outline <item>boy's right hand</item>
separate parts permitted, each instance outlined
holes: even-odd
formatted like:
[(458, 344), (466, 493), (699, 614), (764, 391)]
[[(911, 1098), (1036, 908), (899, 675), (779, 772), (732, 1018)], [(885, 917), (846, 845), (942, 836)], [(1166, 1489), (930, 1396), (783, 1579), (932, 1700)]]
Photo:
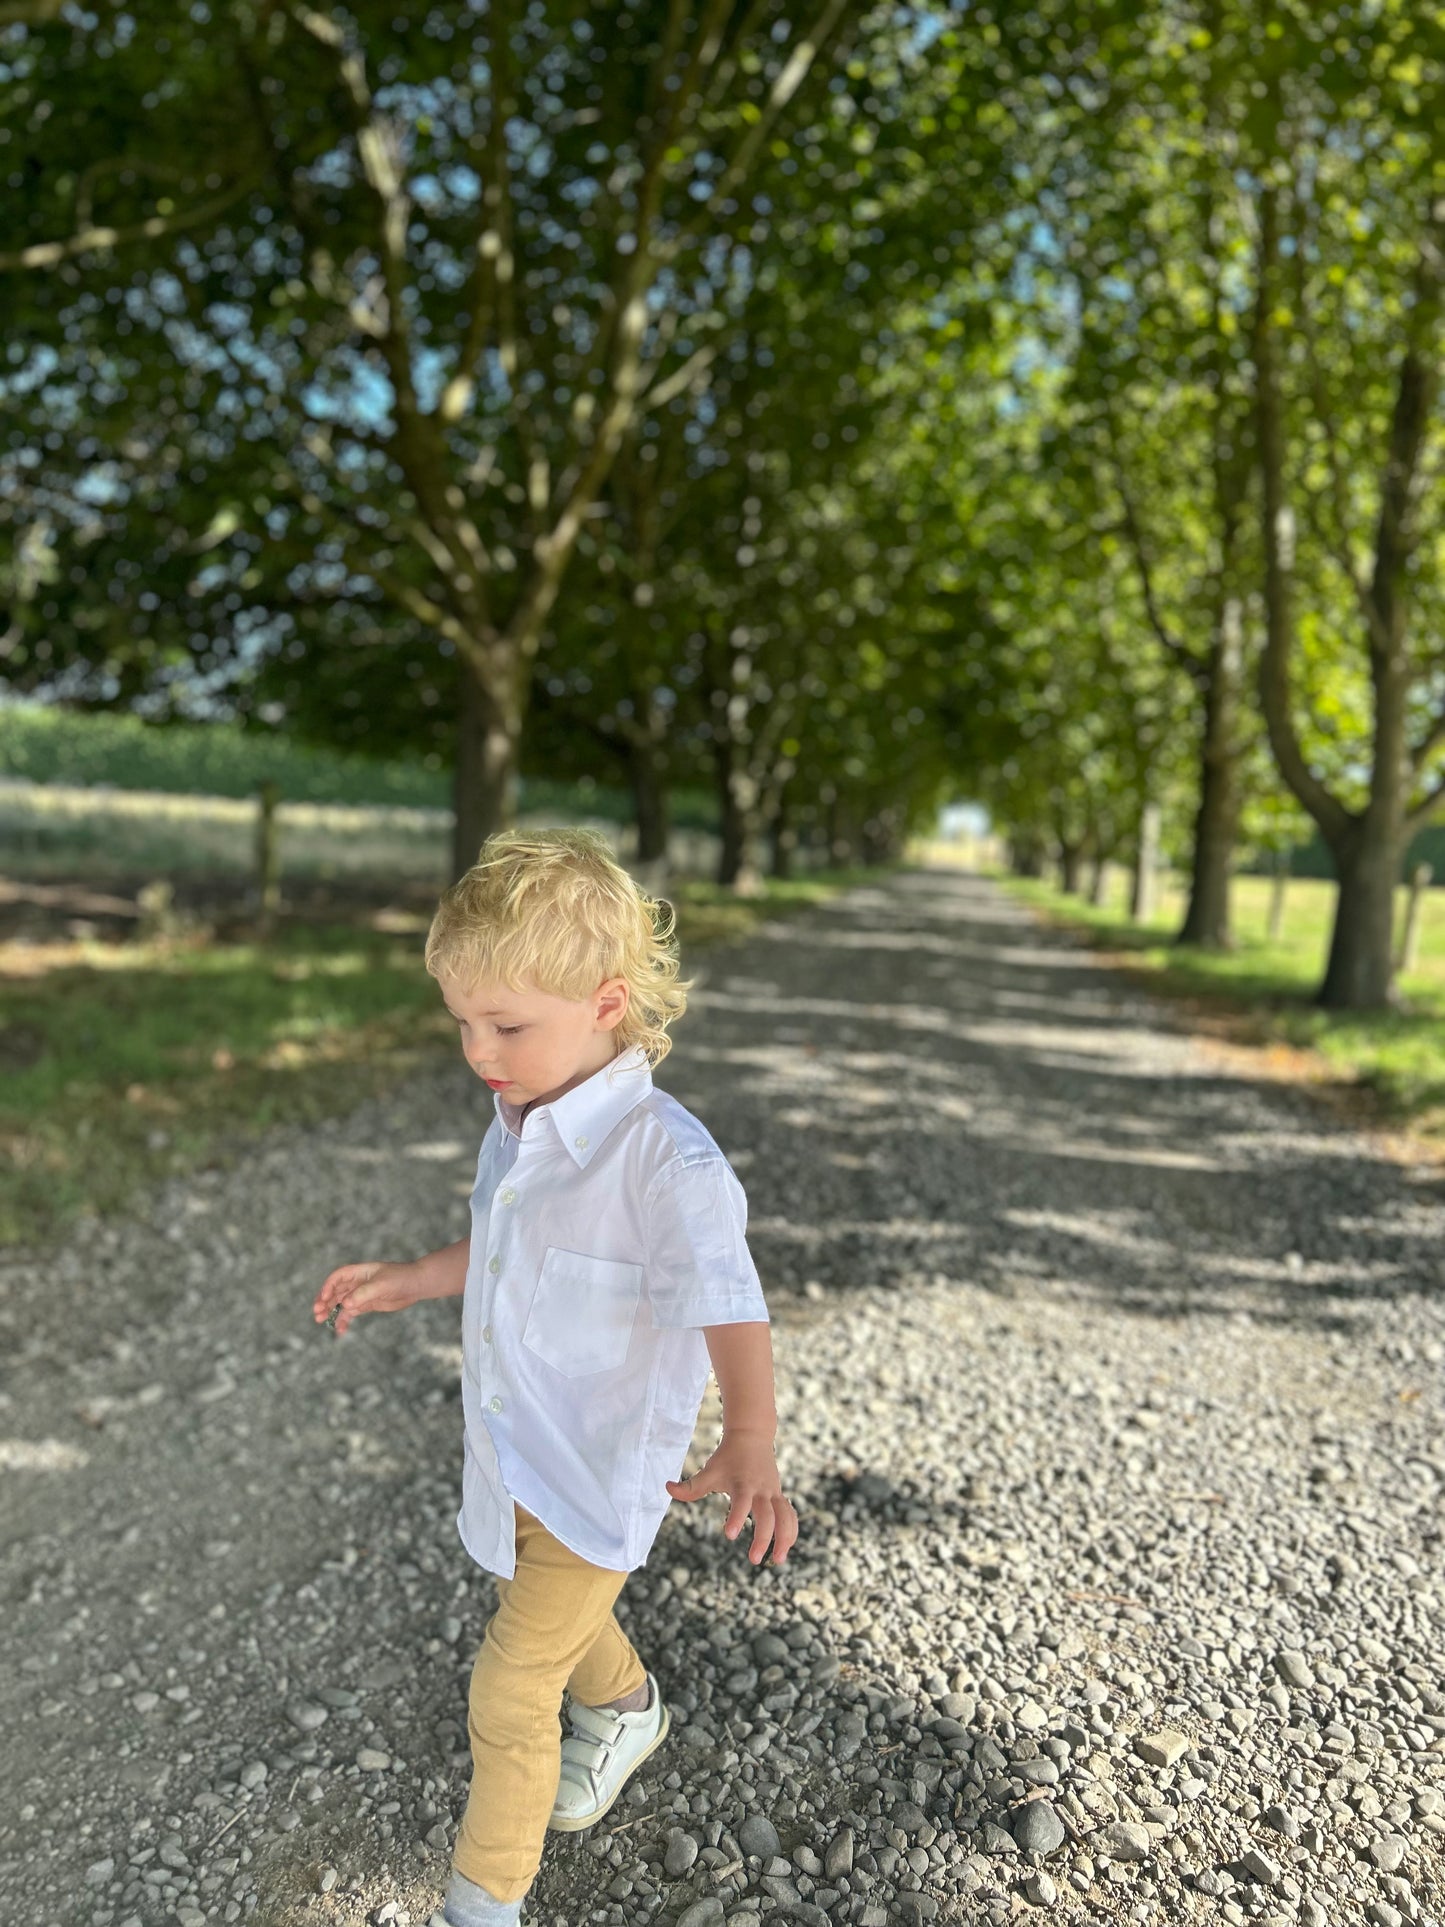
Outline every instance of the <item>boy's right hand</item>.
[(397, 1311), (415, 1303), (410, 1265), (381, 1261), (367, 1261), (338, 1267), (327, 1276), (313, 1304), (313, 1316), (317, 1323), (325, 1322), (334, 1308), (339, 1307), (334, 1328), (335, 1336), (340, 1338), (355, 1318), (368, 1313)]

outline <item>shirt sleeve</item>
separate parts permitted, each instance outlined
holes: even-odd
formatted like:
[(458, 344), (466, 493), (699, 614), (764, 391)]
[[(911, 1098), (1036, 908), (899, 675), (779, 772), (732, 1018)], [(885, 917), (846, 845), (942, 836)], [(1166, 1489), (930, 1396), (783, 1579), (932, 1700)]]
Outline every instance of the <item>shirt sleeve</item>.
[(654, 1186), (648, 1201), (646, 1278), (654, 1326), (686, 1328), (740, 1322), (771, 1322), (756, 1269), (746, 1241), (747, 1204), (744, 1189), (725, 1158), (715, 1157), (669, 1166)]

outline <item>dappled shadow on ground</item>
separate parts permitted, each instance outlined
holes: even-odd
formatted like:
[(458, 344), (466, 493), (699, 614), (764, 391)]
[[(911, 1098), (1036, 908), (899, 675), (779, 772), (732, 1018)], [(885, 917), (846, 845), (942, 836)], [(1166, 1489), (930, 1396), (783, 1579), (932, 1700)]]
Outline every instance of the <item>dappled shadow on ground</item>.
[(1046, 928), (984, 879), (920, 870), (828, 906), (802, 924), (765, 925), (736, 964), (718, 955), (701, 975), (685, 1045), (660, 1079), (706, 1119), (714, 1099), (731, 1120), (727, 1149), (749, 1189), (751, 1242), (766, 1282), (904, 1286), (915, 1277), (967, 1278), (1007, 1294), (1019, 1282), (1167, 1316), (1186, 1310), (1339, 1327), (1360, 1304), (1434, 1289), (1433, 1231), (1409, 1179), (1302, 1091), (1219, 1072), (1186, 1037), (1177, 1018), (1064, 933)]

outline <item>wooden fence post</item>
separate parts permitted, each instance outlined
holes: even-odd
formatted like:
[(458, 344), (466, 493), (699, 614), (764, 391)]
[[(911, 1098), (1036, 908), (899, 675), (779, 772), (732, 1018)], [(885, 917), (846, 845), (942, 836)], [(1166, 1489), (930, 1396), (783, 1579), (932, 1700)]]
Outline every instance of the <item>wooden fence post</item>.
[(1286, 901), (1286, 891), (1290, 873), (1290, 853), (1286, 850), (1277, 850), (1275, 854), (1268, 913), (1267, 940), (1272, 943), (1280, 942), (1282, 934)]
[(1157, 876), (1161, 822), (1161, 809), (1157, 803), (1149, 802), (1144, 805), (1140, 815), (1131, 901), (1131, 918), (1137, 922), (1148, 922), (1155, 915), (1157, 903)]
[(279, 844), (276, 819), (280, 793), (278, 783), (269, 780), (262, 783), (259, 790), (256, 829), (255, 862), (259, 931), (264, 938), (273, 934), (280, 903), (280, 875)]
[(1426, 863), (1421, 863), (1412, 871), (1404, 920), (1396, 962), (1396, 970), (1401, 974), (1413, 971), (1417, 966), (1424, 895), (1432, 879), (1432, 867)]

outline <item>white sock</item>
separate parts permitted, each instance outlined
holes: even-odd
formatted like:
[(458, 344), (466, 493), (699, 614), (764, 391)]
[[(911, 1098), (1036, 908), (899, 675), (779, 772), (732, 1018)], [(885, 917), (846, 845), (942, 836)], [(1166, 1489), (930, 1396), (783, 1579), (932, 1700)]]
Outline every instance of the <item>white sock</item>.
[(471, 1881), (454, 1868), (443, 1904), (443, 1919), (452, 1927), (518, 1927), (523, 1900), (504, 1902), (496, 1899), (483, 1887)]
[[(627, 1704), (609, 1703), (609, 1710), (632, 1712), (648, 1710), (653, 1703), (651, 1681), (645, 1680), (642, 1687), (633, 1690), (644, 1692), (644, 1699), (639, 1705)], [(628, 1700), (634, 1696), (626, 1696)]]

